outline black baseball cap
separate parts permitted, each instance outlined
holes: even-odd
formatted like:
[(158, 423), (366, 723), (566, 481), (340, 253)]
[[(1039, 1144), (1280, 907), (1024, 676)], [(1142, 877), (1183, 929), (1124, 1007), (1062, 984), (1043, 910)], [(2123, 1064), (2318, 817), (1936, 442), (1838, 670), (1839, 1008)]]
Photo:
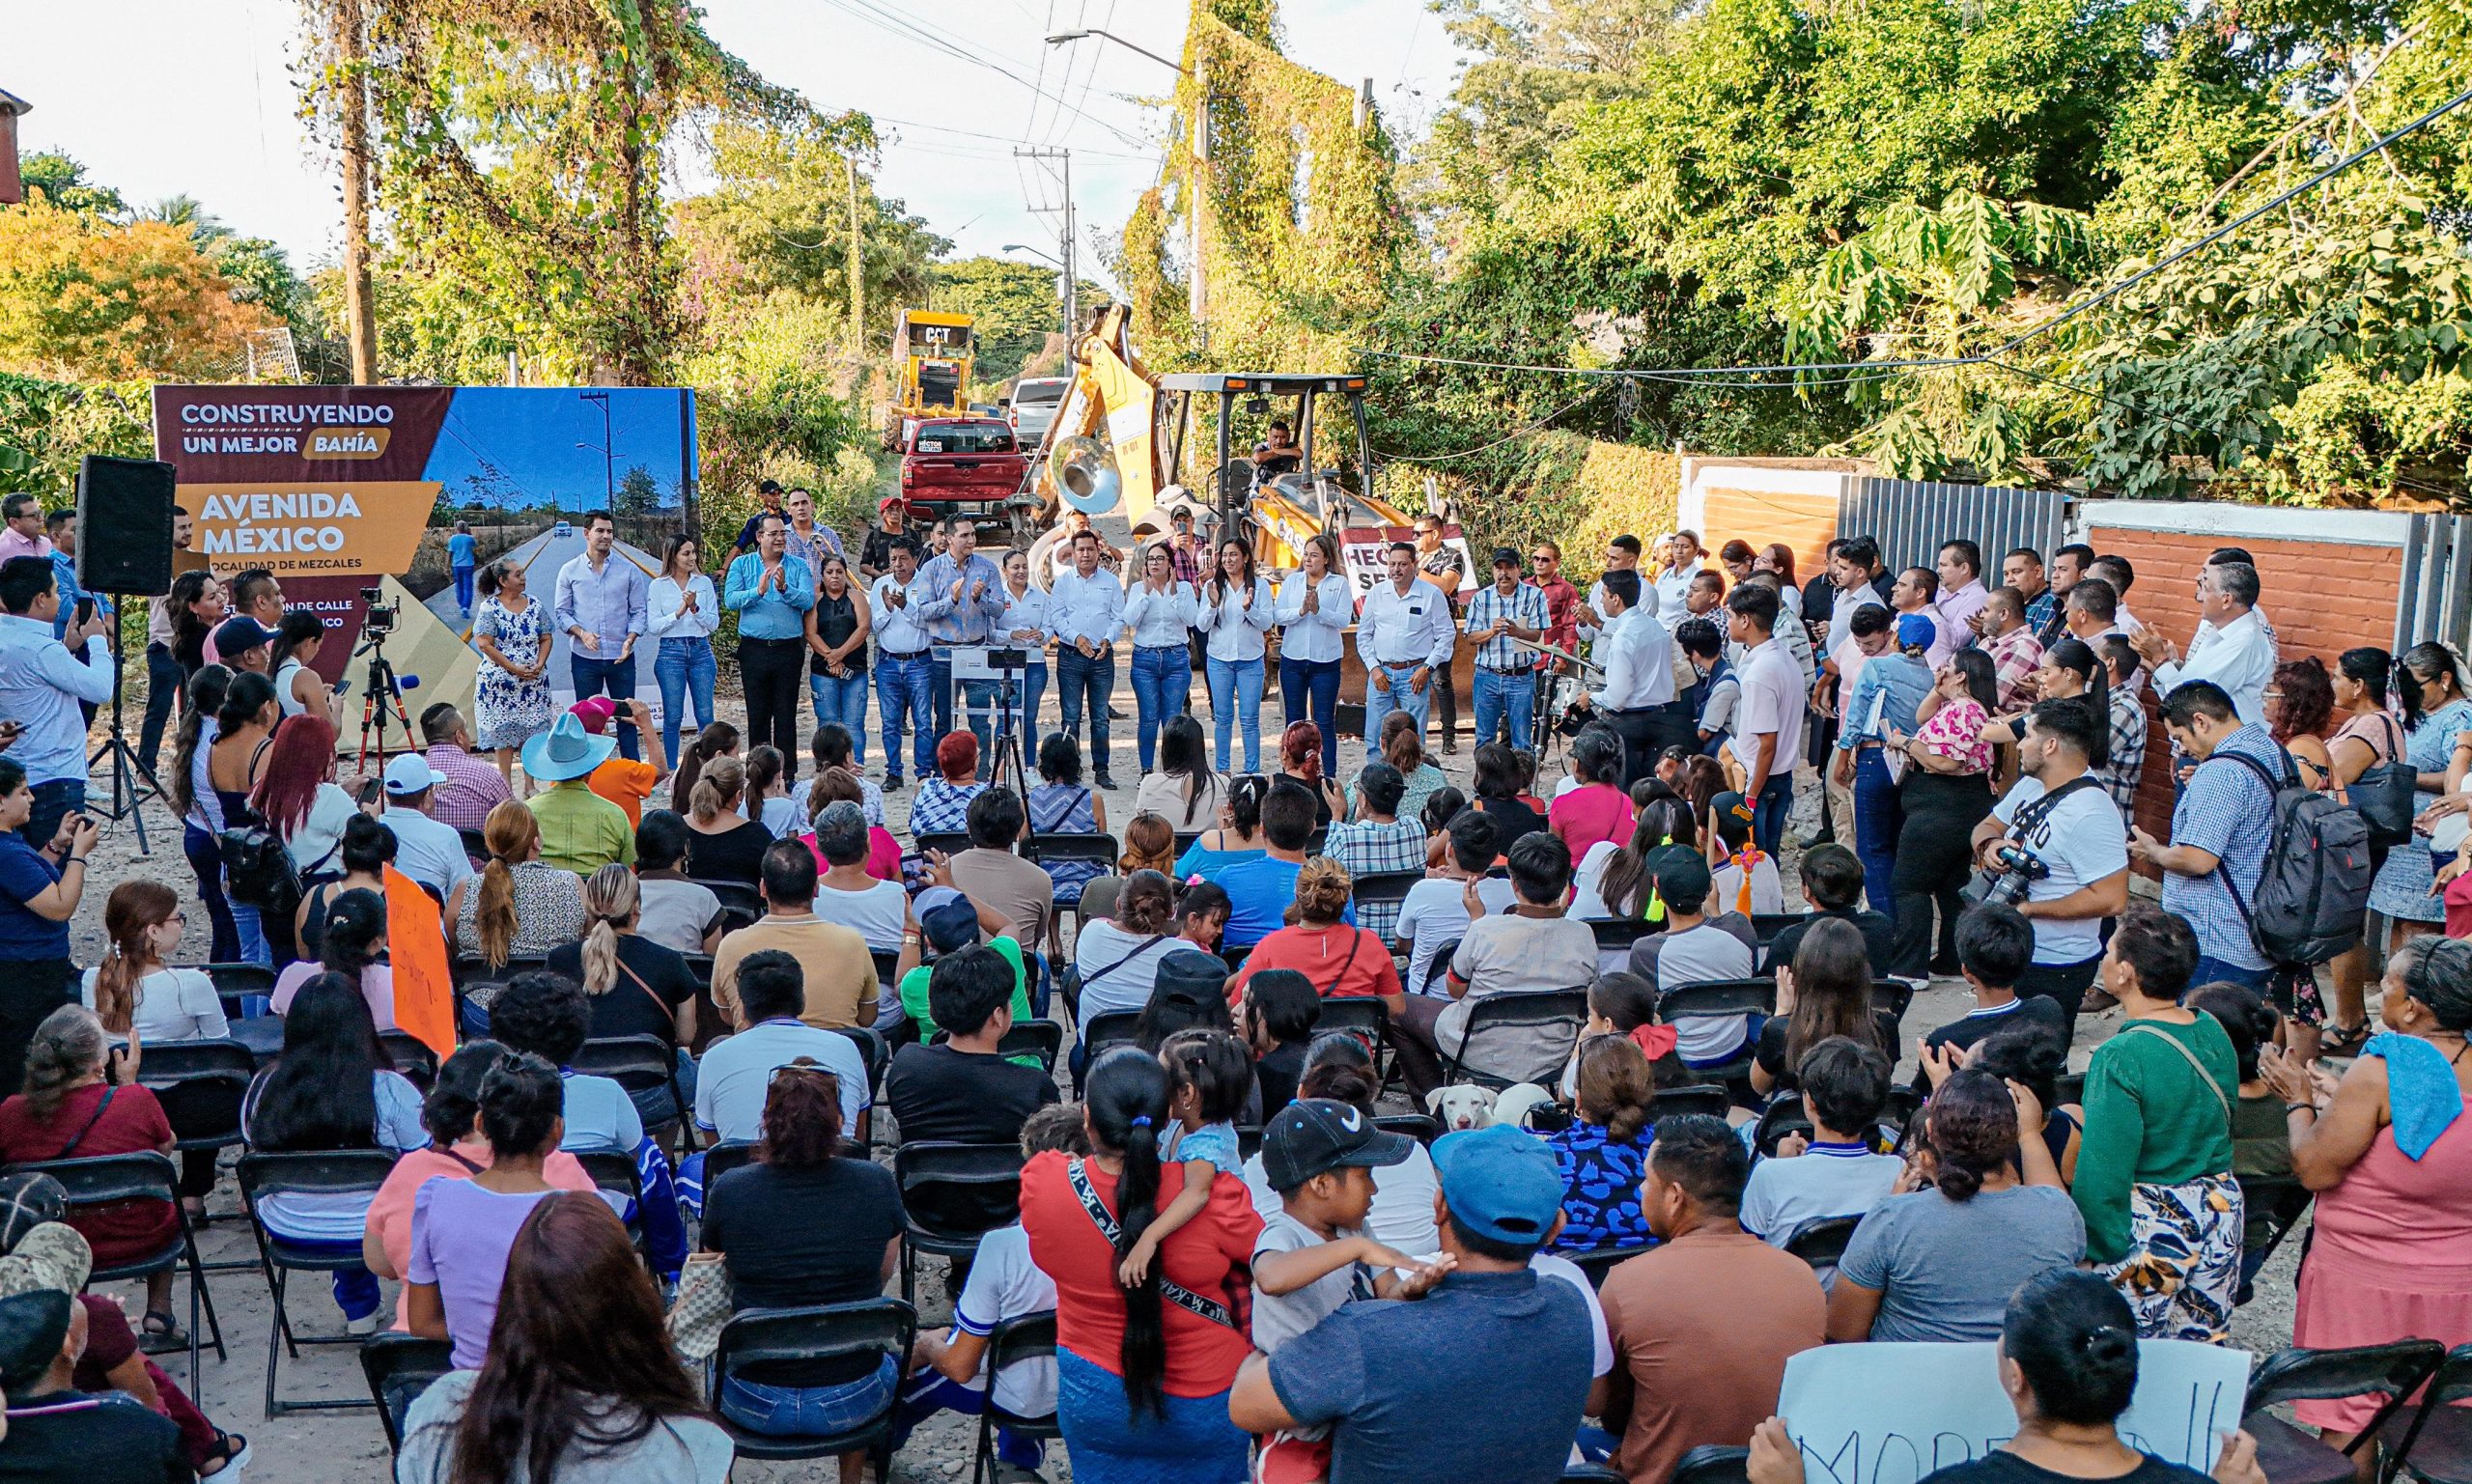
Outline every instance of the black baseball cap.
[(1492, 565), (1499, 567), (1506, 565), (1517, 568), (1523, 564), (1519, 551), (1515, 547), (1503, 546), (1495, 547), (1492, 554)]
[(1265, 1178), (1274, 1190), (1284, 1193), (1296, 1190), (1317, 1175), (1347, 1166), (1381, 1167), (1399, 1164), (1409, 1158), (1415, 1143), (1408, 1135), (1384, 1132), (1377, 1128), (1371, 1116), (1353, 1105), (1326, 1099), (1303, 1099), (1280, 1110), (1265, 1129), (1261, 1154)]

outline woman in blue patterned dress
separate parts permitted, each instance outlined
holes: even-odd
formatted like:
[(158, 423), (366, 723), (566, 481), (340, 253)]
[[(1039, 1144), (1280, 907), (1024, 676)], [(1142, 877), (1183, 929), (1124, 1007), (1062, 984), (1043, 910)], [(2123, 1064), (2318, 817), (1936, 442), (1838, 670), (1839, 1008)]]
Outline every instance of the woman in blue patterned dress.
[(1587, 1042), (1579, 1052), (1575, 1122), (1549, 1138), (1565, 1190), (1562, 1205), (1565, 1224), (1554, 1246), (1563, 1251), (1644, 1247), (1653, 1243), (1642, 1203), (1642, 1186), (1653, 1134), (1648, 1113), (1655, 1084), (1642, 1048), (1624, 1035), (1601, 1035)]
[[(2424, 811), (2440, 802), (2439, 793), (2459, 734), (2472, 728), (2472, 700), (2467, 700), (2462, 662), (2451, 647), (2431, 640), (2415, 646), (2403, 655), (2397, 677), (2406, 729), (2405, 758), (2420, 774), (2415, 808)], [(2392, 849), (2374, 882), (2369, 907), (2394, 921), (2399, 945), (2404, 938), (2440, 928), (2444, 919), (2443, 902), (2433, 892), (2435, 869), (2445, 861), (2433, 859), (2428, 836), (2416, 832), (2412, 839)], [(2446, 813), (2462, 810), (2467, 796), (2458, 795), (2446, 799)]]
[(482, 657), (477, 683), (476, 746), (495, 752), (497, 767), (511, 785), (515, 751), (532, 737), (548, 731), (551, 723), (552, 692), (546, 676), (550, 654), (548, 606), (528, 597), (523, 568), (503, 559), (481, 572), (477, 586), (484, 599), (474, 620), (473, 642)]
[[(1082, 761), (1077, 738), (1067, 732), (1048, 736), (1039, 745), (1036, 760), (1041, 782), (1030, 788), (1026, 810), (1033, 835), (1053, 833), (1105, 833), (1105, 801), (1082, 782)], [(1085, 883), (1109, 872), (1106, 861), (1076, 859), (1040, 862), (1053, 883), (1056, 907), (1078, 909)], [(1051, 952), (1058, 944), (1056, 915), (1051, 915)]]

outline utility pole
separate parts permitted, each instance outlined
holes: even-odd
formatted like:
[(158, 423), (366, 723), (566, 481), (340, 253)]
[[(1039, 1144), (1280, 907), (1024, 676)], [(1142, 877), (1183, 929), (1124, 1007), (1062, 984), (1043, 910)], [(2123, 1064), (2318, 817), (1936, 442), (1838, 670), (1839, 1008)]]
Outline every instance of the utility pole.
[(857, 181), (855, 153), (846, 153), (845, 158), (850, 238), (845, 254), (850, 306), (849, 339), (853, 357), (863, 354), (864, 298), (861, 243), (861, 223)]
[(1189, 288), (1189, 317), (1194, 326), (1197, 349), (1207, 350), (1205, 199), (1207, 188), (1209, 154), (1209, 103), (1207, 57), (1196, 54), (1193, 71), (1194, 103), (1193, 109), (1191, 153), (1193, 163), (1189, 173), (1191, 266)]
[(342, 169), (345, 203), (344, 306), (352, 382), (366, 385), (378, 380), (376, 333), (370, 265), (369, 215), (371, 177), (362, 18), (360, 0), (335, 0), (337, 98), (341, 128)]
[(1054, 161), (1061, 165), (1062, 202), (1060, 209), (1032, 208), (1034, 211), (1060, 210), (1061, 232), (1058, 258), (1060, 273), (1059, 295), (1068, 348), (1078, 331), (1077, 252), (1075, 238), (1077, 217), (1072, 197), (1071, 150), (1039, 146), (1015, 149), (1015, 155), (1042, 162)]

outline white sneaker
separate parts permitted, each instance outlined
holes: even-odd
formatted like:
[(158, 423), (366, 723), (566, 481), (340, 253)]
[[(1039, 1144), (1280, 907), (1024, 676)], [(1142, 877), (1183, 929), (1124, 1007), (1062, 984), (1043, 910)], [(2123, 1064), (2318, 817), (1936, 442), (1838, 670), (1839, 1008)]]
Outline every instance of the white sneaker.
[(346, 1330), (350, 1335), (365, 1337), (376, 1332), (379, 1325), (380, 1315), (379, 1309), (359, 1318), (347, 1320)]

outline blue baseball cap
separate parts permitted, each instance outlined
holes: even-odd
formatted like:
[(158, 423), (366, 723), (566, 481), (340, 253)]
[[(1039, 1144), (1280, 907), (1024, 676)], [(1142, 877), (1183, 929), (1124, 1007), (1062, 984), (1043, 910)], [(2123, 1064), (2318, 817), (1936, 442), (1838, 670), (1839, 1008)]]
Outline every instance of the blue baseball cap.
[(1540, 1246), (1548, 1240), (1561, 1208), (1564, 1187), (1547, 1142), (1512, 1125), (1447, 1133), (1435, 1141), (1430, 1151), (1448, 1212), (1473, 1233), (1514, 1246)]
[(1927, 615), (1916, 613), (1901, 616), (1896, 623), (1896, 636), (1899, 647), (1927, 647), (1937, 638), (1937, 627)]

